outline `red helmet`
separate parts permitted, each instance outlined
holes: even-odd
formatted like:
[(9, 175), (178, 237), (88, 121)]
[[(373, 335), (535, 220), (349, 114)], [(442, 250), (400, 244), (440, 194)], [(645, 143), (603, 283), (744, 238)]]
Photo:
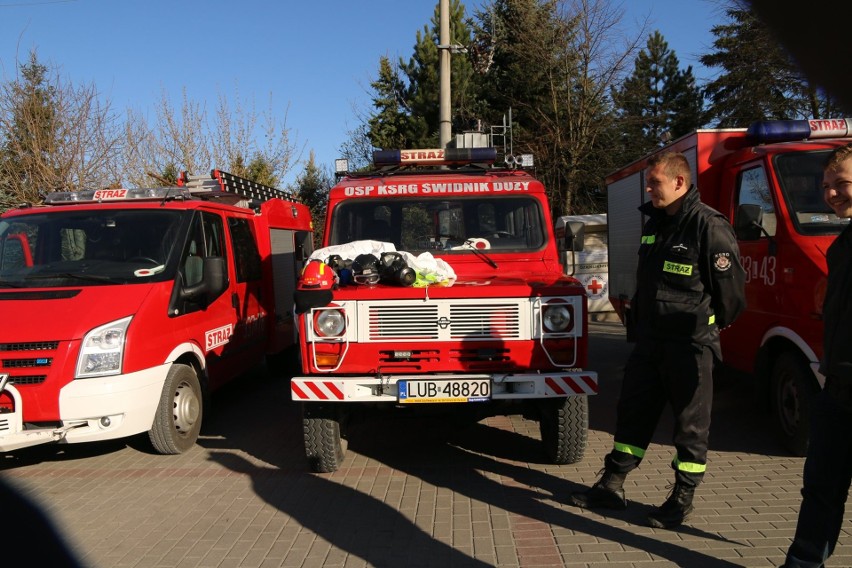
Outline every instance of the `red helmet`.
[(317, 259), (307, 263), (303, 269), (297, 285), (297, 290), (332, 290), (336, 284), (337, 276), (333, 269), (325, 263)]

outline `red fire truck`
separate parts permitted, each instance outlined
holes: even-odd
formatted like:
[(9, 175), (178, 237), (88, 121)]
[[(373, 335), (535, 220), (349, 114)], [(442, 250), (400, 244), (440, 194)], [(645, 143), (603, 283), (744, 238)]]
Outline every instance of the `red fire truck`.
[(113, 189), (50, 193), (42, 206), (23, 206), (0, 215), (0, 303), (4, 325), (0, 331), (0, 452), (50, 442), (73, 443), (121, 438), (147, 432), (156, 452), (173, 455), (189, 449), (198, 438), (208, 394), (267, 357), (273, 358), (295, 343), (292, 296), (303, 258), (311, 252), (312, 226), (308, 208), (280, 191), (214, 169), (210, 176), (184, 176), (179, 186), (153, 189)]
[[(826, 249), (849, 220), (838, 219), (822, 199), (823, 162), (834, 147), (852, 142), (852, 120), (757, 121), (748, 128), (698, 130), (657, 151), (678, 151), (686, 154), (703, 201), (726, 215), (735, 227), (743, 265), (747, 273), (746, 290), (748, 307), (735, 324), (721, 333), (725, 365), (754, 375), (758, 402), (772, 412), (787, 449), (795, 455), (804, 455), (807, 447), (810, 399), (818, 392), (825, 380), (817, 370), (822, 351), (822, 305), (826, 283)], [(644, 174), (647, 156), (611, 174), (606, 180), (608, 196), (610, 301), (622, 317), (635, 287), (636, 254), (644, 220), (637, 209), (646, 200)]]
[[(588, 437), (588, 396), (597, 393), (597, 374), (587, 370), (587, 302), (583, 284), (563, 273), (544, 186), (522, 167), (494, 168), (495, 148), (458, 148), (443, 150), (385, 150), (374, 153), (374, 171), (344, 176), (330, 191), (324, 246), (313, 253), (320, 270), (309, 261), (295, 296), (303, 375), (291, 379), (291, 397), (302, 404), (306, 455), (313, 471), (330, 472), (342, 465), (347, 443), (347, 423), (355, 414), (367, 419), (379, 408), (395, 408), (398, 412), (442, 411), (481, 418), (489, 415), (522, 413), (539, 421), (543, 445), (553, 463), (572, 463), (582, 459)], [(403, 251), (428, 267), (383, 264), (377, 273), (359, 270), (359, 260), (324, 256), (338, 247), (366, 244), (388, 251)], [(335, 284), (323, 279), (336, 264)], [(429, 266), (444, 266), (444, 271), (431, 272)], [(522, 160), (510, 157), (507, 161), (519, 165)]]

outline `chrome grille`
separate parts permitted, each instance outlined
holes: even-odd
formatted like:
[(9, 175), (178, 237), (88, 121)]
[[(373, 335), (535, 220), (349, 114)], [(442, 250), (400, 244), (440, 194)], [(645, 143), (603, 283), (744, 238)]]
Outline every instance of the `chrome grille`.
[(436, 305), (421, 305), (373, 305), (368, 308), (368, 327), (370, 340), (390, 339), (407, 340), (438, 340), (438, 310)]
[(449, 336), (453, 339), (502, 339), (519, 337), (520, 325), (519, 306), (515, 304), (486, 304), (484, 305), (451, 305), (450, 310), (451, 332)]
[(495, 301), (462, 299), (452, 300), (439, 300), (428, 303), (421, 301), (408, 302), (404, 301), (373, 303), (366, 302), (358, 307), (361, 324), (361, 337), (371, 341), (444, 341), (525, 339), (529, 337), (529, 331), (524, 331), (528, 324), (523, 309), (528, 310), (528, 299), (512, 302), (503, 298)]

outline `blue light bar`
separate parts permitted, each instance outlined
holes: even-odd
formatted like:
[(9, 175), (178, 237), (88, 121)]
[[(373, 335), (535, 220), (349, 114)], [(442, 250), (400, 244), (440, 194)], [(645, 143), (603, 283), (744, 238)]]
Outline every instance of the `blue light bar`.
[(844, 138), (852, 136), (852, 119), (827, 119), (760, 121), (752, 123), (749, 127), (746, 134), (747, 138), (755, 142), (762, 143), (780, 142), (811, 139), (832, 138)]

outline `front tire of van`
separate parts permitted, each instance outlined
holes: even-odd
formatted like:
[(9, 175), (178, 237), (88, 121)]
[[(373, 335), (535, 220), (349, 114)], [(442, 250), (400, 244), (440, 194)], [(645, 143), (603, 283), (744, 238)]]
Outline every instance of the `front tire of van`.
[(547, 455), (551, 462), (559, 465), (577, 463), (583, 459), (588, 439), (588, 397), (583, 395), (556, 399), (546, 399), (539, 402), (539, 421), (542, 444)]
[(345, 431), (346, 414), (339, 404), (326, 405), (314, 403), (303, 403), (302, 408), (305, 452), (311, 470), (318, 473), (330, 473), (336, 471), (344, 460), (348, 446)]
[(795, 353), (787, 351), (779, 355), (772, 369), (771, 393), (772, 411), (784, 445), (791, 454), (798, 457), (804, 457), (807, 453), (812, 401), (819, 391), (819, 387), (811, 371), (803, 359)]
[(169, 371), (163, 389), (152, 428), (149, 432), (149, 438), (154, 450), (161, 454), (170, 455), (180, 454), (191, 448), (197, 441), (201, 426), (203, 413), (202, 392), (197, 373), (190, 365), (174, 364)]

